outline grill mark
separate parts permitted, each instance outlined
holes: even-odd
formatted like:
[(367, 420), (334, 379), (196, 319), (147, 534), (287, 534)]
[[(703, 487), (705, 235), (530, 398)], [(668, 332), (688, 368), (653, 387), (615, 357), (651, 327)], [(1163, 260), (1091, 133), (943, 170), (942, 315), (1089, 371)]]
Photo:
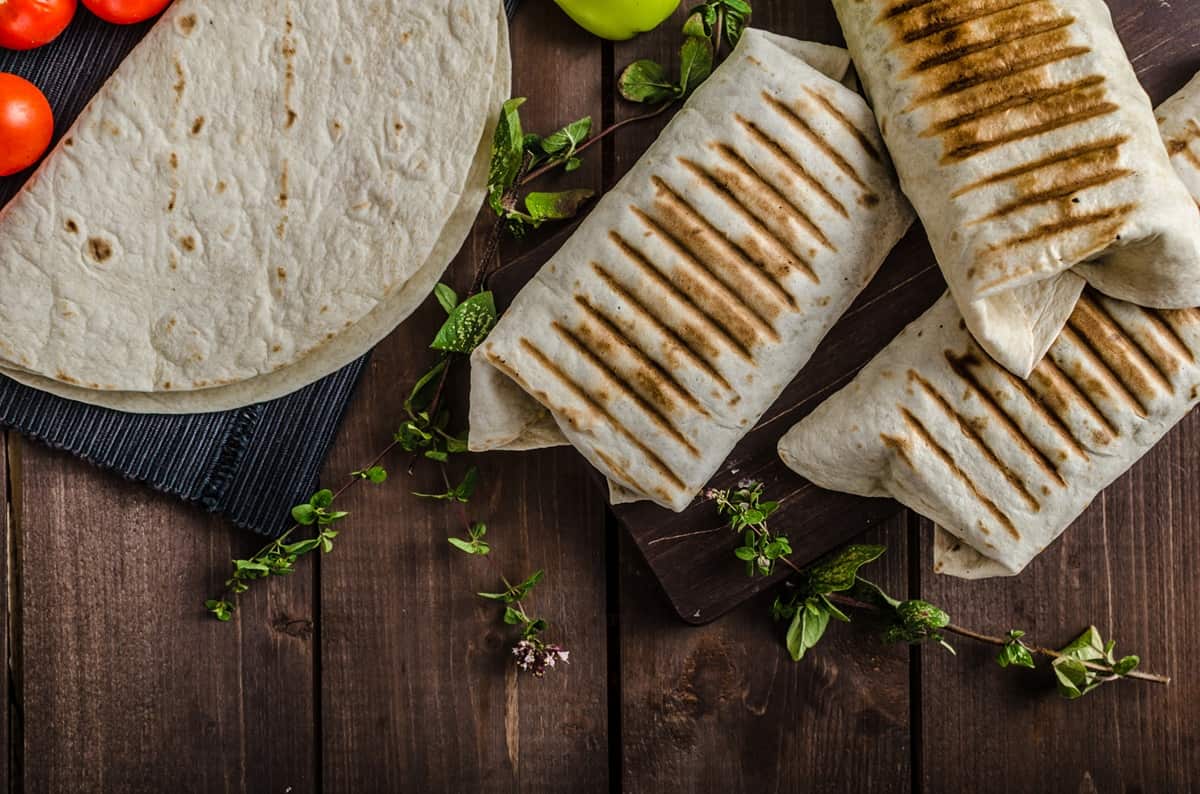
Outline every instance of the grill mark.
[(864, 132), (839, 108), (831, 100), (818, 90), (806, 85), (801, 88), (823, 109), (848, 131), (870, 158), (879, 163), (883, 162), (882, 156), (869, 136)]
[(959, 162), (1007, 144), (1055, 131), (1114, 113), (1120, 108), (1112, 102), (1105, 101), (1072, 113), (1063, 114), (1032, 126), (1013, 129), (993, 139), (979, 140), (957, 146), (943, 155), (942, 162)]
[[(1116, 394), (1139, 418), (1145, 418), (1147, 414), (1146, 408), (1130, 388), (1099, 354), (1089, 338), (1078, 330), (1072, 318), (1060, 333), (1060, 338), (1075, 346), (1083, 355), (1086, 361)], [(1081, 391), (1086, 391), (1083, 385), (1076, 382)], [(1075, 381), (1064, 372), (1065, 376)], [(1081, 377), (1086, 373), (1080, 372)]]
[[(1099, 346), (1103, 340), (1113, 345), (1121, 364), (1105, 364), (1133, 395), (1139, 391), (1134, 382), (1142, 372), (1147, 375), (1154, 385), (1170, 393), (1174, 393), (1174, 387), (1167, 374), (1162, 371), (1143, 347), (1121, 327), (1107, 310), (1085, 293), (1081, 296), (1069, 321), (1070, 325), (1102, 361)], [(1133, 372), (1119, 372), (1118, 367), (1123, 371), (1127, 362), (1136, 362), (1140, 367), (1132, 367)], [(1145, 390), (1150, 392), (1149, 397), (1153, 397), (1153, 387)], [(1141, 386), (1146, 387), (1151, 385), (1144, 382)]]
[(683, 355), (720, 385), (726, 391), (733, 391), (732, 387), (708, 359), (718, 357), (719, 351), (714, 346), (706, 345), (707, 357), (694, 348), (689, 342), (652, 311), (600, 264), (592, 262), (593, 271), (617, 297), (629, 304), (647, 322), (678, 345)]
[(611, 477), (621, 482), (623, 487), (636, 495), (647, 495), (635, 485), (635, 478), (611, 457), (598, 448), (594, 448), (590, 451), (600, 459), (609, 470), (606, 474)]
[(1110, 439), (1119, 435), (1117, 429), (1099, 409), (1087, 393), (1083, 390), (1060, 369), (1050, 356), (1045, 356), (1035, 367), (1033, 373), (1040, 375), (1048, 381), (1052, 387), (1084, 407), (1091, 417), (1109, 433)]
[(523, 349), (537, 360), (539, 364), (558, 380), (562, 385), (578, 399), (585, 403), (603, 417), (607, 423), (643, 454), (656, 472), (678, 489), (685, 490), (686, 486), (682, 480), (660, 457), (614, 417), (587, 391), (568, 376), (541, 350), (526, 338), (522, 337), (519, 341)]
[[(1011, 387), (1028, 401), (1032, 410), (1050, 427), (1059, 435), (1060, 439), (1086, 462), (1090, 459), (1087, 451), (1073, 433), (1065, 421), (1047, 406), (1026, 381), (1022, 380), (1003, 367), (995, 363), (985, 355), (981, 353), (980, 362), (1005, 378)], [(1105, 421), (1102, 415), (1100, 421)]]
[[(1044, 473), (1062, 487), (1066, 487), (1067, 483), (1052, 460), (1026, 436), (1012, 416), (1009, 415), (971, 371), (969, 367), (970, 359), (967, 355), (956, 357), (951, 350), (945, 350), (944, 356), (952, 371), (976, 396), (988, 411), (1006, 430), (1011, 438), (1039, 467)], [(1078, 449), (1077, 441), (1062, 427), (1058, 419), (1048, 412), (1025, 388), (1020, 392), (1030, 401), (1036, 411), (1049, 419), (1047, 423), (1056, 428), (1069, 444)]]
[(880, 438), (884, 445), (895, 452), (910, 469), (916, 469), (910, 456), (907, 449), (908, 443), (905, 439), (881, 433)]
[(1076, 81), (1037, 90), (1015, 96), (1010, 96), (971, 111), (959, 114), (932, 125), (920, 135), (927, 137), (953, 130), (972, 122), (1016, 108), (1033, 105), (1083, 89), (1091, 88), (1104, 83), (1106, 79), (1099, 75), (1093, 75)]
[(1108, 184), (1131, 175), (1135, 172), (1130, 169), (1112, 169), (1090, 176), (1086, 176), (1072, 182), (1058, 185), (1026, 195), (997, 209), (989, 214), (970, 221), (973, 224), (999, 219), (1020, 210), (1047, 203), (1065, 199), (1078, 192)]
[[(711, 174), (694, 162), (682, 157), (677, 160), (705, 186), (756, 232), (768, 241), (768, 245), (778, 248), (785, 265), (786, 271), (799, 270), (815, 283), (819, 283), (819, 279), (807, 261), (799, 256), (760, 221), (754, 215), (736, 195)], [(778, 281), (778, 274), (770, 273)], [(793, 260), (794, 266), (786, 260)], [(768, 270), (764, 264), (763, 269)]]
[(931, 4), (938, 0), (905, 0), (905, 1), (887, 9), (880, 15), (879, 20), (893, 19), (917, 8)]
[(1122, 219), (1136, 208), (1136, 204), (1125, 204), (1120, 206), (1083, 215), (1068, 217), (1059, 221), (1039, 226), (1029, 232), (1008, 239), (994, 247), (999, 248), (1024, 245), (1061, 234), (1068, 231), (1092, 226), (1109, 221)]
[(759, 145), (766, 149), (794, 176), (809, 186), (836, 212), (848, 219), (850, 215), (843, 203), (796, 159), (791, 155), (777, 142), (756, 125), (739, 114), (734, 118)]
[(823, 231), (804, 210), (763, 178), (758, 171), (729, 146), (717, 143), (714, 147), (720, 157), (736, 170), (737, 174), (752, 181), (764, 192), (776, 199), (785, 208), (784, 212), (790, 216), (797, 224), (801, 226), (823, 246), (836, 253), (837, 249)]
[(583, 296), (576, 295), (575, 302), (590, 320), (603, 328), (606, 336), (611, 343), (624, 349), (646, 370), (653, 372), (655, 380), (654, 389), (660, 389), (664, 386), (690, 408), (707, 417), (710, 413), (671, 373), (648, 355), (630, 339), (625, 336), (615, 322), (598, 308), (594, 306)]
[(954, 461), (948, 452), (937, 441), (916, 416), (902, 405), (900, 410), (906, 424), (955, 476), (966, 486), (969, 491), (1002, 525), (1015, 539), (1020, 540), (1021, 536), (1012, 521), (991, 499), (981, 492), (976, 484)]
[(1200, 170), (1200, 157), (1192, 149), (1190, 145), (1185, 143), (1180, 152), (1183, 156), (1195, 169)]
[(1035, 512), (1040, 510), (1040, 504), (1030, 491), (1021, 477), (999, 458), (996, 453), (963, 415), (957, 411), (945, 396), (915, 370), (910, 369), (908, 373), (909, 379), (916, 382), (941, 411), (957, 425), (961, 433), (978, 448), (982, 455), (1009, 483)]
[(962, 58), (1039, 35), (1068, 27), (1075, 23), (1075, 18), (1067, 16), (1048, 20), (1007, 31), (1003, 31), (993, 38), (982, 41), (972, 42), (946, 50), (922, 60), (910, 68), (909, 74), (918, 74), (937, 67), (950, 64)]
[(947, 98), (977, 87), (997, 82), (1007, 77), (1090, 53), (1090, 48), (1083, 46), (1070, 46), (1036, 54), (1011, 64), (1002, 64), (970, 76), (958, 76), (935, 90), (918, 96), (908, 109), (910, 111), (936, 100)]
[(1100, 141), (1085, 144), (1066, 150), (1054, 153), (1044, 158), (989, 176), (955, 191), (951, 196), (957, 198), (976, 189), (1007, 181), (1095, 154), (1110, 153), (1115, 160), (1119, 152), (1119, 147), (1129, 141), (1128, 136), (1118, 136)]
[[(797, 305), (795, 298), (783, 288), (767, 264), (753, 257), (740, 245), (714, 226), (663, 180), (653, 176), (652, 180), (660, 194), (660, 208), (686, 223), (701, 227), (708, 237), (711, 244), (722, 249), (722, 254), (735, 262), (741, 271), (757, 281), (777, 300), (794, 309)], [(693, 235), (684, 235), (677, 238), (682, 246), (685, 239), (689, 250), (697, 261), (709, 261), (712, 257), (705, 256), (705, 252), (694, 250), (690, 244), (693, 240)], [(725, 284), (734, 290), (738, 285)], [(678, 223), (668, 222), (674, 227)]]
[[(652, 218), (633, 206), (634, 213), (652, 233), (658, 236), (662, 242), (672, 249), (692, 273), (693, 279), (698, 272), (705, 279), (712, 282), (711, 287), (727, 306), (740, 308), (749, 314), (745, 320), (735, 317), (728, 318), (725, 322), (720, 322), (713, 314), (702, 307), (685, 285), (674, 285), (679, 292), (688, 294), (690, 302), (716, 325), (722, 328), (747, 356), (751, 357), (752, 346), (757, 340), (756, 330), (778, 342), (778, 334), (756, 311), (756, 307), (748, 305), (719, 280), (682, 245)], [(655, 269), (648, 258), (639, 252), (640, 263), (651, 270)], [(744, 326), (740, 330), (730, 327), (729, 320), (734, 320), (737, 325)], [(632, 250), (632, 246), (626, 241), (625, 246)]]
[(762, 96), (770, 107), (774, 110), (786, 121), (802, 133), (840, 170), (862, 190), (870, 196), (875, 195), (870, 186), (865, 182), (851, 163), (844, 158), (833, 146), (814, 130), (807, 120), (791, 107), (767, 93), (763, 91)]
[(685, 447), (693, 457), (699, 457), (700, 453), (696, 447), (659, 408), (648, 400), (629, 384), (622, 377), (609, 363), (595, 353), (577, 336), (576, 332), (557, 321), (552, 321), (551, 326), (565, 344), (572, 348), (580, 357), (588, 361), (601, 372), (604, 379), (622, 393), (634, 404), (638, 406), (650, 421), (666, 434)]
[(1196, 360), (1195, 355), (1174, 326), (1159, 311), (1147, 309), (1139, 306), (1134, 307), (1139, 310), (1146, 320), (1158, 330), (1166, 341), (1168, 346), (1174, 348), (1176, 355), (1185, 360), (1187, 364), (1194, 364)]
[[(1042, 2), (1042, 0), (1016, 0), (1000, 6), (971, 12), (940, 20), (932, 19), (925, 26), (904, 33), (901, 40), (907, 44), (912, 44), (942, 32), (1025, 6), (1032, 5)], [(920, 2), (912, 6), (915, 8), (928, 3)], [(889, 17), (894, 18), (901, 14), (894, 14)]]

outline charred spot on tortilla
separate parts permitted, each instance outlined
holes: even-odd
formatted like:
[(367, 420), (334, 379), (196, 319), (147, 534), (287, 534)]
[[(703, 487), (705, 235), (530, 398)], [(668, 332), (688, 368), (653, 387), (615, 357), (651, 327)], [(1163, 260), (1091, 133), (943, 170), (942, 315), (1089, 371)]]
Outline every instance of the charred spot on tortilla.
[(113, 253), (112, 245), (106, 240), (100, 237), (89, 237), (85, 246), (87, 253), (94, 262), (101, 264), (105, 262), (112, 257)]
[(205, 123), (205, 119), (203, 116), (197, 116), (194, 120), (191, 127), (191, 133), (193, 136), (199, 134)]
[(195, 250), (197, 246), (195, 238), (189, 234), (185, 236), (181, 237), (179, 241), (181, 248), (186, 251), (191, 252)]
[(189, 36), (194, 30), (197, 24), (197, 19), (195, 14), (189, 14), (181, 17), (176, 20), (176, 29), (185, 36)]
[(66, 230), (71, 233), (75, 234), (79, 232), (79, 228), (76, 222), (72, 219), (67, 219), (64, 225)]

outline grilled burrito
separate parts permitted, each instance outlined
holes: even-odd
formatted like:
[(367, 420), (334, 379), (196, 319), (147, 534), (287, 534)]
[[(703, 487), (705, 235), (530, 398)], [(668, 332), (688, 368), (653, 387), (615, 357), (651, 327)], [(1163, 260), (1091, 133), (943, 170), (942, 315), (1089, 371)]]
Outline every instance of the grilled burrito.
[(473, 450), (516, 449), (570, 442), (608, 478), (619, 500), (647, 499), (677, 511), (686, 507), (742, 437), (807, 361), (817, 344), (871, 278), (912, 220), (865, 101), (838, 82), (850, 65), (845, 51), (749, 30), (729, 58), (695, 93), (632, 170), (606, 195), (567, 243), (522, 290), (490, 335), (472, 356), (470, 443)]
[[(1019, 379), (992, 359), (973, 338), (949, 294), (907, 328), (848, 385), (790, 430), (778, 444), (784, 463), (819, 486), (869, 496), (890, 496), (933, 520), (954, 538), (939, 535), (935, 551), (940, 572), (972, 577), (1017, 573), (1088, 506), (1098, 493), (1139, 459), (1200, 400), (1200, 309), (1152, 310), (1106, 296), (1090, 286), (1076, 303), (1065, 326), (1028, 378)], [(1176, 167), (1200, 203), (1200, 87), (1199, 78), (1160, 108), (1161, 130)]]
[(1153, 111), (1113, 28), (1109, 12), (1103, 0), (833, 0), (836, 12), (904, 188), (926, 227), (935, 254), (966, 324), (992, 358), (1020, 376), (1027, 376), (1063, 326), (1086, 282), (1107, 295), (1160, 309), (1200, 306), (1200, 213), (1171, 168), (1154, 123)]

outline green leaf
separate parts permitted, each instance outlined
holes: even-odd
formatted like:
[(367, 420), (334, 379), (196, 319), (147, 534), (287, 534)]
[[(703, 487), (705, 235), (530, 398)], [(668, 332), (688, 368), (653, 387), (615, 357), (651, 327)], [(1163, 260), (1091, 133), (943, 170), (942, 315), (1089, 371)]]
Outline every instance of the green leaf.
[(618, 89), (622, 97), (629, 101), (656, 104), (675, 97), (678, 92), (677, 86), (669, 79), (663, 66), (651, 59), (642, 59), (633, 62), (623, 70), (618, 79)]
[(793, 661), (800, 661), (808, 651), (816, 645), (822, 637), (828, 625), (830, 615), (822, 606), (810, 599), (802, 606), (797, 608), (785, 638), (786, 646)]
[[(477, 554), (475, 543), (455, 537), (448, 537), (448, 542), (457, 549), (467, 554)], [(480, 596), (490, 597), (480, 592)]]
[(366, 478), (371, 482), (377, 484), (386, 481), (388, 475), (386, 470), (382, 466), (374, 465), (365, 471)]
[(737, 558), (744, 561), (749, 561), (754, 559), (757, 555), (757, 551), (753, 547), (747, 546), (742, 546), (735, 549), (734, 553)]
[(594, 191), (589, 189), (573, 189), (559, 192), (530, 192), (525, 199), (525, 206), (535, 228), (547, 220), (562, 220), (574, 217), (584, 203), (594, 195)]
[(328, 489), (321, 489), (314, 493), (310, 499), (310, 504), (317, 509), (329, 507), (332, 503), (334, 498), (333, 492)]
[(507, 593), (497, 593), (479, 592), (475, 595), (489, 600), (502, 601), (506, 599)]
[(231, 619), (234, 606), (228, 601), (211, 599), (204, 602), (206, 609), (216, 617), (219, 621), (226, 622)]
[(438, 283), (434, 289), (434, 293), (437, 300), (447, 314), (451, 313), (458, 303), (458, 298), (456, 292), (450, 287), (443, 283)]
[(316, 509), (310, 504), (301, 504), (293, 507), (291, 513), (294, 521), (299, 524), (307, 526), (313, 524), (317, 520)]
[(682, 31), (686, 37), (706, 38), (711, 35), (711, 23), (706, 24), (706, 14), (699, 11), (695, 11), (688, 16), (683, 26)]
[(1116, 662), (1113, 666), (1113, 672), (1119, 676), (1125, 676), (1136, 668), (1140, 663), (1140, 658), (1136, 655), (1127, 655)]
[(752, 12), (750, 4), (744, 0), (721, 0), (721, 4), (729, 11), (739, 14), (745, 17), (749, 17)]
[(1032, 668), (1036, 666), (1031, 652), (1018, 641), (1013, 640), (1004, 645), (996, 659), (997, 663), (1003, 668), (1011, 666), (1018, 666)]
[(712, 42), (706, 37), (689, 36), (684, 42), (681, 49), (681, 77), (679, 83), (683, 97), (690, 95), (712, 72), (714, 55)]
[(525, 627), (522, 634), (523, 638), (528, 639), (541, 633), (547, 628), (548, 624), (545, 620), (540, 618), (529, 622)]
[(405, 412), (412, 415), (427, 408), (432, 398), (430, 388), (436, 379), (446, 367), (447, 362), (444, 357), (433, 367), (421, 376), (414, 386), (404, 404)]
[(1105, 659), (1106, 655), (1105, 648), (1101, 636), (1095, 626), (1090, 626), (1059, 652), (1064, 656), (1085, 661), (1100, 661)]
[(582, 159), (576, 155), (568, 158), (564, 165), (564, 170), (567, 172), (572, 172), (578, 169), (582, 164)]
[(554, 132), (540, 141), (541, 149), (547, 154), (561, 154), (566, 157), (572, 155), (579, 144), (586, 140), (590, 133), (592, 125), (592, 120), (590, 116), (586, 116)]
[(505, 193), (512, 187), (521, 168), (524, 157), (525, 138), (522, 129), (518, 108), (525, 102), (525, 98), (512, 98), (503, 103), (493, 139), (488, 179), (488, 204), (499, 215), (504, 211), (503, 204)]
[(854, 586), (860, 568), (877, 559), (886, 551), (886, 547), (875, 545), (855, 545), (848, 546), (841, 550), (819, 560), (804, 570), (808, 579), (808, 587), (811, 592), (823, 594), (848, 590)]
[(1098, 685), (1093, 679), (1090, 671), (1084, 666), (1080, 660), (1070, 657), (1060, 657), (1051, 664), (1056, 677), (1059, 693), (1064, 697), (1072, 700), (1080, 697)]
[(818, 596), (832, 617), (837, 619), (840, 621), (850, 623), (850, 618), (842, 610), (830, 601), (827, 596), (823, 595)]
[(521, 592), (522, 597), (530, 591), (544, 579), (544, 570), (538, 569), (515, 588)]
[(512, 607), (506, 607), (504, 613), (503, 618), (505, 623), (511, 625), (520, 625), (526, 622), (521, 613)]
[(434, 349), (465, 354), (470, 353), (487, 335), (495, 323), (497, 316), (493, 296), (490, 291), (484, 291), (469, 297), (455, 306), (436, 335), (431, 346)]

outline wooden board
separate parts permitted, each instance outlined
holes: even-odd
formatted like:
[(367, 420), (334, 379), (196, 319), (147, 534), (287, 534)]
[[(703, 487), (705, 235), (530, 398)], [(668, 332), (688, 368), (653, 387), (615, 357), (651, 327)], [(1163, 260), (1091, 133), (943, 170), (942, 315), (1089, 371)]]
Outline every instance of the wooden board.
[[(870, 499), (825, 491), (798, 477), (779, 461), (775, 445), (782, 434), (843, 385), (906, 325), (926, 310), (946, 288), (918, 222), (881, 268), (878, 275), (828, 335), (805, 368), (727, 459), (709, 487), (727, 488), (746, 478), (764, 481), (771, 495), (784, 501), (773, 525), (789, 537), (798, 562), (809, 561), (895, 514), (901, 509), (893, 500)], [(727, 562), (736, 539), (722, 531), (710, 505), (698, 499), (686, 510), (677, 514), (647, 502), (617, 506), (614, 511), (655, 573), (675, 611), (685, 621), (704, 624), (775, 583), (770, 579), (748, 579)], [(1195, 13), (1162, 4), (1110, 2), (1132, 60), (1156, 102), (1178, 88), (1197, 69)], [(785, 6), (760, 4), (753, 23), (781, 33), (832, 44), (842, 44), (832, 7), (822, 2)], [(681, 7), (674, 20), (648, 35), (615, 47), (615, 69), (641, 56), (671, 63), (679, 42), (678, 25), (686, 13)], [(615, 177), (627, 171), (667, 122), (663, 118), (618, 132)], [(551, 251), (543, 249), (542, 256), (506, 271), (493, 284), (503, 299), (512, 296)], [(616, 99), (618, 120), (642, 112), (642, 107)]]

